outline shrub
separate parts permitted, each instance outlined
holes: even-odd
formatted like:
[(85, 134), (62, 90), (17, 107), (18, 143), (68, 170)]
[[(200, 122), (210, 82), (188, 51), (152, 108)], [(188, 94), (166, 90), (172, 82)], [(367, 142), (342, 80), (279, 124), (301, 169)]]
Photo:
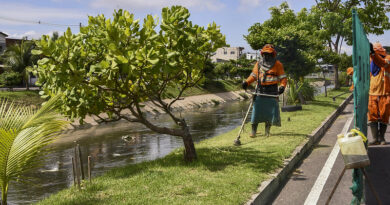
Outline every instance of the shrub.
[(13, 86), (20, 85), (22, 81), (22, 77), (21, 74), (13, 71), (7, 71), (1, 74), (0, 75), (0, 85), (1, 87), (5, 87), (12, 88)]

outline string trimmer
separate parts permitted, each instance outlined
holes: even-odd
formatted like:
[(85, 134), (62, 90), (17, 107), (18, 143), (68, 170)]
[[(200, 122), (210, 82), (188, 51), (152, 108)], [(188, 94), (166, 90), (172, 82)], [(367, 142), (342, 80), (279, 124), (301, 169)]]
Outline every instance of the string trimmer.
[[(240, 136), (241, 133), (243, 129), (247, 118), (250, 110), (252, 106), (255, 99), (255, 96), (262, 96), (273, 97), (277, 98), (280, 96), (278, 95), (273, 95), (258, 93), (252, 92), (254, 93), (251, 93), (253, 97), (253, 98), (250, 103), (248, 109), (244, 118), (242, 122), (242, 124), (238, 134), (238, 136), (236, 140), (234, 140), (234, 145), (238, 146), (241, 145)], [(244, 91), (248, 93), (250, 92)]]

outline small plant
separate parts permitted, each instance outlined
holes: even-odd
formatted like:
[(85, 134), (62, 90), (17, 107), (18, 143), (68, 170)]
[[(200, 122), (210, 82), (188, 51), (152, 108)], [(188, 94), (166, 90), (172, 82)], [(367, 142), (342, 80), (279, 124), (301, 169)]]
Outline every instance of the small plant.
[(296, 81), (290, 78), (288, 78), (288, 86), (289, 84), (288, 95), (287, 102), (290, 104), (295, 104), (299, 103), (299, 95), (298, 95), (301, 89), (303, 84), (299, 85)]

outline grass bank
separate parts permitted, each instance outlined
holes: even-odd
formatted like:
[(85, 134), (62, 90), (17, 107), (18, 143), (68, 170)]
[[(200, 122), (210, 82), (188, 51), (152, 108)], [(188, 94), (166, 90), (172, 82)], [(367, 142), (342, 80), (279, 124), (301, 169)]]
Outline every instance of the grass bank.
[(43, 103), (45, 100), (39, 96), (39, 91), (35, 91), (30, 90), (32, 91), (0, 91), (0, 98), (5, 98), (11, 101), (28, 105), (37, 105)]
[[(289, 157), (295, 148), (331, 113), (335, 110), (348, 94), (338, 97), (334, 103), (331, 97), (348, 90), (343, 88), (342, 90), (329, 92), (329, 97), (317, 96), (315, 100), (308, 105), (304, 105), (302, 111), (289, 113), (282, 113), (282, 127), (272, 127), (270, 137), (260, 136), (256, 138), (249, 138), (250, 124), (247, 125), (241, 139), (243, 145), (238, 147), (233, 146), (233, 140), (237, 137), (238, 128), (222, 135), (200, 142), (196, 146), (199, 159), (193, 163), (184, 163), (182, 159), (182, 149), (176, 150), (165, 157), (157, 160), (116, 168), (93, 180), (91, 184), (85, 183), (81, 192), (73, 187), (59, 192), (38, 203), (39, 205), (67, 204), (193, 204), (244, 204), (252, 194), (256, 193), (257, 189), (261, 182), (269, 178), (270, 173), (281, 167), (284, 159)], [(260, 133), (264, 130), (263, 125), (259, 129)]]
[[(223, 92), (236, 91), (242, 89), (241, 86), (241, 80), (215, 80), (211, 81), (208, 81), (203, 83), (203, 85), (198, 85), (194, 87), (192, 87), (184, 91), (183, 96), (184, 97), (198, 95)], [(173, 88), (172, 88), (168, 90), (168, 93), (175, 94), (173, 95), (178, 94), (177, 90)]]

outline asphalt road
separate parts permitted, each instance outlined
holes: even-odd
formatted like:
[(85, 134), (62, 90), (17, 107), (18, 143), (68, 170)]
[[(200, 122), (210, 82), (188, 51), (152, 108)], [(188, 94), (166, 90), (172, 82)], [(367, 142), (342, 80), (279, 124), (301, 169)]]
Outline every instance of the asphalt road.
[[(340, 152), (338, 150), (338, 145), (335, 149), (337, 134), (344, 132), (342, 131), (350, 130), (352, 125), (351, 120), (353, 116), (353, 102), (350, 102), (343, 112), (335, 121), (332, 126), (328, 130), (324, 136), (311, 152), (290, 177), (289, 181), (285, 185), (276, 198), (273, 204), (282, 205), (325, 204), (331, 191), (344, 167), (344, 162)], [(352, 198), (352, 194), (349, 188), (352, 184), (352, 170), (347, 170), (340, 183), (334, 195), (330, 204), (349, 204)]]

